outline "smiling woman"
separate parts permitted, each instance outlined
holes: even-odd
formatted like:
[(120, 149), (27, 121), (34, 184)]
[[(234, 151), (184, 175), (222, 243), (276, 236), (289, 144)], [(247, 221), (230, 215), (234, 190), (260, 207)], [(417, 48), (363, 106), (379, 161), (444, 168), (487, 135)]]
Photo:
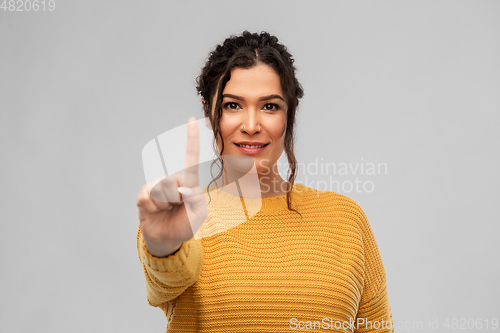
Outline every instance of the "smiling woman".
[[(282, 154), (284, 147), (287, 118), (287, 107), (283, 97), (279, 75), (268, 65), (259, 63), (249, 68), (232, 68), (230, 79), (225, 86), (222, 96), (222, 113), (219, 120), (215, 120), (215, 109), (211, 110), (210, 116), (212, 123), (217, 121), (220, 128), (220, 136), (218, 142), (218, 147), (221, 154), (234, 155), (242, 154), (251, 155), (255, 163), (258, 174), (266, 174), (266, 177), (260, 177), (262, 197), (271, 197), (286, 194), (287, 184), (276, 171), (271, 171), (273, 166)], [(213, 105), (217, 104), (217, 94), (213, 99)]]
[[(259, 198), (249, 198), (241, 181), (237, 191), (210, 191), (199, 187), (198, 169), (199, 141), (196, 122), (189, 121), (185, 171), (178, 177), (171, 175), (160, 181), (159, 186), (143, 185), (137, 200), (140, 223), (137, 233), (137, 250), (144, 270), (148, 303), (163, 310), (167, 319), (167, 332), (289, 332), (304, 323), (319, 324), (318, 328), (354, 332), (393, 332), (384, 266), (373, 234), (363, 210), (351, 199), (335, 192), (317, 190), (294, 182), (297, 168), (294, 152), (294, 129), (297, 106), (304, 91), (295, 76), (294, 60), (277, 38), (264, 31), (259, 34), (246, 31), (241, 35), (229, 37), (212, 52), (197, 81), (197, 91), (201, 95), (204, 114), (213, 130), (215, 145), (222, 168), (213, 181), (217, 186), (230, 184), (226, 179), (231, 166), (229, 155), (253, 161), (258, 178)], [(287, 180), (282, 179), (275, 166), (283, 150), (287, 155), (289, 170)], [(370, 326), (346, 326), (346, 323), (375, 323)], [(201, 230), (207, 231), (201, 238), (197, 236)], [(236, 223), (243, 215), (244, 223)]]
[[(205, 116), (210, 118), (211, 123), (220, 153), (231, 155), (236, 153), (252, 155), (259, 174), (263, 198), (286, 194), (288, 208), (292, 210), (291, 193), (297, 171), (297, 163), (294, 152), (294, 134), (295, 118), (299, 100), (303, 95), (303, 90), (295, 75), (294, 59), (283, 44), (274, 36), (263, 32), (258, 38), (246, 32), (239, 36), (227, 39), (212, 52), (201, 74), (197, 79), (197, 91), (202, 97)], [(284, 150), (286, 154), (290, 171), (286, 183), (280, 176), (276, 168), (272, 168)], [(269, 145), (263, 148), (238, 147), (238, 142), (249, 145)]]

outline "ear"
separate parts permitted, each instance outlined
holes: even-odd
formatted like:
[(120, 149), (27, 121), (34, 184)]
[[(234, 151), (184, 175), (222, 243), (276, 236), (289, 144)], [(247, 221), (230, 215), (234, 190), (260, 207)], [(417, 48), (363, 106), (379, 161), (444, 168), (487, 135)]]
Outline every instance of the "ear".
[[(206, 127), (211, 130), (213, 130), (211, 126), (210, 119), (207, 117), (205, 117), (205, 119)], [(204, 112), (205, 112), (205, 108), (206, 100), (204, 99), (202, 99), (202, 103)]]
[(205, 114), (206, 110), (206, 108), (205, 110), (206, 106), (206, 100), (202, 98), (202, 109)]

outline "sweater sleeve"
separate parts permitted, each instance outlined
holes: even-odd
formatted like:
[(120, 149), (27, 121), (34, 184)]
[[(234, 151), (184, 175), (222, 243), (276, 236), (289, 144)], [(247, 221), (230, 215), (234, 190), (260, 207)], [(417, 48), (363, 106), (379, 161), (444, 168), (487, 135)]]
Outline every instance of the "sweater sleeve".
[(165, 313), (168, 322), (170, 321), (177, 298), (180, 295), (190, 286), (195, 283), (200, 274), (203, 262), (203, 247), (200, 239), (196, 240), (193, 238), (183, 243), (179, 250), (175, 253), (167, 257), (163, 258), (154, 257), (148, 252), (139, 226), (137, 234), (137, 246), (139, 259), (142, 264), (145, 276), (147, 301), (149, 305), (162, 309)]
[(363, 291), (356, 318), (355, 333), (376, 332), (394, 332), (392, 316), (388, 295), (385, 270), (379, 250), (373, 233), (367, 218), (362, 209), (356, 204), (357, 208), (357, 212), (360, 222), (360, 230), (363, 241), (363, 249), (365, 257), (364, 272), (364, 282)]

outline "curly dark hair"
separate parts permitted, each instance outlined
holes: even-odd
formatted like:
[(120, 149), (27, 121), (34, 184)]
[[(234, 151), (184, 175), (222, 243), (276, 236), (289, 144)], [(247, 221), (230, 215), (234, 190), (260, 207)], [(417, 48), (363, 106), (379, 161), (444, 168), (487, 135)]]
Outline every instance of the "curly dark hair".
[[(205, 117), (210, 119), (215, 138), (220, 138), (222, 149), (218, 155), (218, 161), (221, 167), (217, 180), (223, 173), (223, 161), (221, 157), (224, 147), (219, 122), (222, 115), (222, 93), (226, 84), (230, 79), (232, 67), (251, 68), (261, 63), (271, 66), (279, 76), (287, 108), (287, 121), (284, 145), (289, 167), (288, 171), (287, 202), (288, 209), (297, 212), (291, 205), (291, 191), (297, 174), (297, 163), (294, 153), (294, 129), (296, 113), (299, 101), (303, 96), (303, 89), (295, 75), (294, 59), (285, 46), (279, 42), (278, 38), (264, 31), (259, 34), (245, 30), (241, 35), (232, 35), (226, 39), (211, 52), (200, 74), (196, 79), (196, 90), (204, 101), (203, 105)], [(217, 97), (214, 114), (212, 117), (212, 103), (217, 91)]]

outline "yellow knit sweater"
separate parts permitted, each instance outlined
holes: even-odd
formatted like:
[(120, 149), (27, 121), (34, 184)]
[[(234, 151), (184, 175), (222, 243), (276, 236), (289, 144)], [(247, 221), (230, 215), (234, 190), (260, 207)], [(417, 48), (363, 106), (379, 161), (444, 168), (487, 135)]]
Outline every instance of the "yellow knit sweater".
[[(138, 255), (144, 270), (148, 303), (163, 310), (167, 319), (167, 332), (293, 332), (298, 331), (327, 332), (393, 332), (391, 311), (388, 298), (384, 266), (373, 234), (364, 212), (352, 199), (334, 192), (320, 191), (295, 183), (292, 191), (293, 205), (303, 216), (287, 209), (286, 196), (264, 198), (259, 212), (248, 220), (227, 230), (199, 239), (193, 238), (183, 244), (176, 253), (166, 258), (153, 257), (147, 250), (139, 227), (137, 238)], [(209, 216), (205, 224), (217, 225), (231, 220), (232, 214), (241, 214), (242, 206), (240, 198), (223, 191), (210, 191)], [(253, 204), (260, 206), (260, 199), (244, 200), (249, 210)]]

